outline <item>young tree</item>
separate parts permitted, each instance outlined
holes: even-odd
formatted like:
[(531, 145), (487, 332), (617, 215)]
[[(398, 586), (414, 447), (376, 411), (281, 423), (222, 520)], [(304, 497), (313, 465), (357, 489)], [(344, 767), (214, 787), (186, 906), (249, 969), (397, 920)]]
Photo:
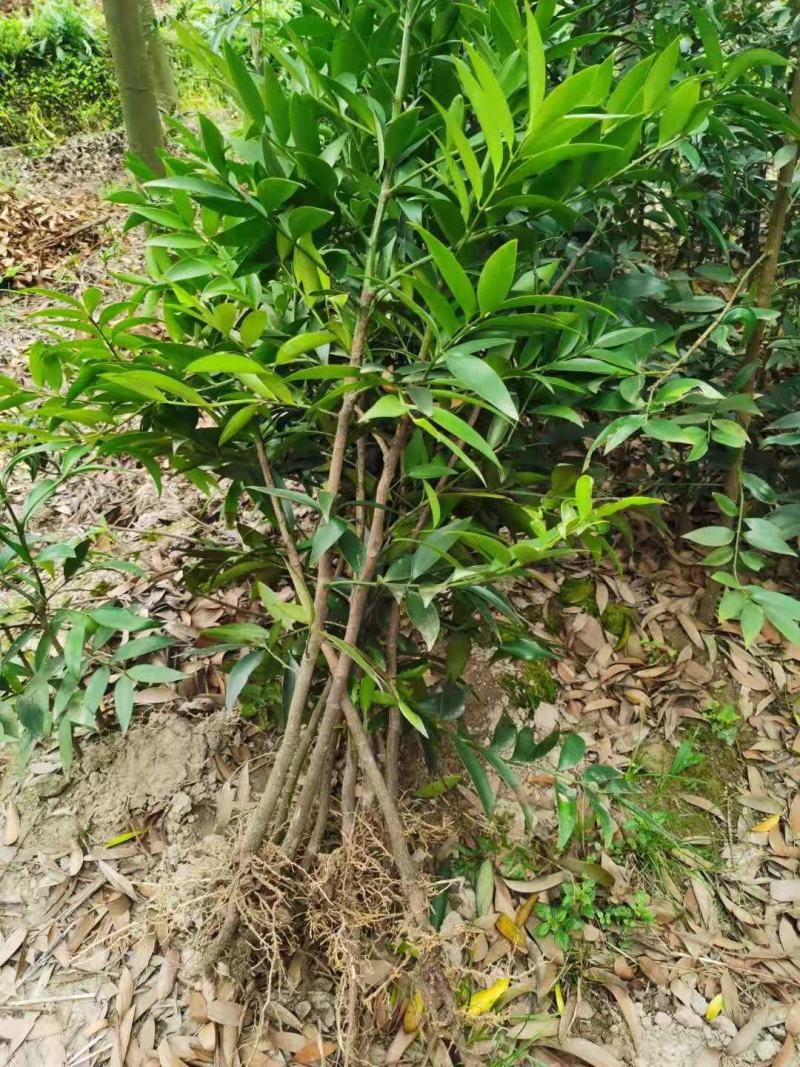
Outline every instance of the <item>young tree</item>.
[(161, 123), (154, 79), (152, 74), (139, 0), (102, 0), (112, 57), (118, 82), (124, 121), (130, 150), (158, 174), (164, 170), (157, 151), (163, 147)]

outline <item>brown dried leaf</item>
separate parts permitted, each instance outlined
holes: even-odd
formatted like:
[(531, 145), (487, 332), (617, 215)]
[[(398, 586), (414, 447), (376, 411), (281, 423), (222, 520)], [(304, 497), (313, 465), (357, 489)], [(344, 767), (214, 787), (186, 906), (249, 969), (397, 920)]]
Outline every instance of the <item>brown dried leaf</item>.
[(789, 809), (788, 819), (788, 823), (792, 833), (796, 838), (800, 838), (800, 792), (798, 792), (793, 799)]
[(157, 999), (164, 999), (169, 996), (174, 986), (180, 963), (180, 954), (177, 949), (171, 948), (165, 953), (159, 974), (155, 989), (157, 995)]
[(13, 956), (23, 943), (28, 932), (26, 927), (22, 926), (16, 927), (0, 945), (0, 967), (4, 964)]
[(795, 1056), (796, 1047), (794, 1039), (792, 1035), (787, 1035), (782, 1046), (773, 1062), (772, 1067), (789, 1067), (796, 1063)]
[(241, 1005), (231, 1001), (216, 1000), (208, 1004), (207, 1009), (207, 1015), (208, 1019), (220, 1025), (227, 1026), (240, 1027), (243, 1021), (245, 1012), (245, 1008)]
[(127, 967), (123, 967), (121, 973), (117, 988), (115, 1003), (117, 1018), (122, 1019), (128, 1011), (133, 1001), (134, 987), (134, 981), (130, 972)]
[(104, 860), (100, 858), (95, 858), (95, 861), (103, 874), (113, 887), (134, 901), (141, 899), (129, 879), (114, 868)]
[(665, 988), (669, 985), (669, 978), (666, 969), (660, 964), (647, 955), (642, 955), (636, 961), (640, 969), (650, 981), (659, 986)]
[(6, 805), (5, 819), (5, 823), (3, 835), (3, 845), (10, 846), (17, 842), (20, 832), (20, 819), (18, 811), (13, 801), (8, 801)]
[(216, 833), (222, 832), (229, 824), (233, 813), (234, 795), (234, 784), (232, 778), (226, 781), (220, 789), (217, 798), (215, 824), (214, 828)]
[(131, 975), (134, 981), (144, 972), (151, 960), (155, 947), (156, 938), (154, 933), (149, 933), (140, 939), (133, 947), (130, 953), (128, 965)]
[(333, 1054), (338, 1047), (335, 1041), (311, 1041), (298, 1051), (294, 1058), (293, 1062), (303, 1064), (310, 1064), (321, 1060), (323, 1061)]
[(777, 1025), (785, 1021), (788, 1011), (788, 1006), (772, 1002), (756, 1010), (747, 1023), (743, 1026), (732, 1040), (726, 1051), (728, 1056), (737, 1056), (746, 1051), (754, 1042), (765, 1027)]
[(547, 1047), (555, 1049), (591, 1065), (591, 1067), (623, 1067), (622, 1063), (612, 1052), (593, 1042), (579, 1038), (573, 1038), (563, 1042), (555, 1042), (548, 1040), (541, 1042)]
[(384, 1060), (385, 1064), (394, 1064), (399, 1062), (406, 1051), (414, 1041), (419, 1031), (408, 1033), (401, 1026), (399, 1030), (396, 1034), (388, 1049)]
[(800, 900), (800, 879), (776, 879), (770, 881), (770, 894), (773, 901), (784, 903), (792, 903)]
[(170, 1045), (166, 1037), (164, 1037), (158, 1047), (158, 1054), (161, 1067), (187, 1067), (186, 1063), (175, 1054)]

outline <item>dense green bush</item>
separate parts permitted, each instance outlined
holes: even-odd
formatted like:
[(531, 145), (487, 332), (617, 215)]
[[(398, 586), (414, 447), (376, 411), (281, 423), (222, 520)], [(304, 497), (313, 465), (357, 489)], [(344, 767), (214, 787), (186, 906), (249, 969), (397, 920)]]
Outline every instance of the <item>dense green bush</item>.
[(62, 136), (85, 130), (104, 128), (118, 124), (120, 116), (113, 71), (104, 35), (81, 8), (68, 0), (37, 4), (28, 16), (7, 17), (0, 22), (0, 144), (27, 143), (51, 136)]

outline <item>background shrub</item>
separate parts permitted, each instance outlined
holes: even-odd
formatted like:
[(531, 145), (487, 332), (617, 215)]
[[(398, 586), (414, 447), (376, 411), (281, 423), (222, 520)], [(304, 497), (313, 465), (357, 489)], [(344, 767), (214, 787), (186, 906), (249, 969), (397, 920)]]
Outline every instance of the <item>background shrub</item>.
[(7, 17), (0, 22), (0, 145), (36, 142), (44, 137), (60, 137), (79, 132), (112, 127), (120, 122), (120, 111), (113, 71), (104, 33), (85, 10), (68, 0), (36, 4), (28, 16)]

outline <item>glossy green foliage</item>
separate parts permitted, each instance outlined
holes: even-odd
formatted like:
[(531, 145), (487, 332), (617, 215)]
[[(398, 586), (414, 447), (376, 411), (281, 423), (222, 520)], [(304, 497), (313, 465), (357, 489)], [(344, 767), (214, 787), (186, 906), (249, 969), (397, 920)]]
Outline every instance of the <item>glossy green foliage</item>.
[[(629, 536), (627, 510), (653, 516), (658, 498), (607, 491), (602, 457), (632, 437), (687, 449), (695, 462), (713, 446), (737, 449), (743, 430), (730, 416), (730, 394), (688, 372), (677, 341), (721, 306), (680, 279), (637, 271), (671, 294), (663, 320), (632, 295), (591, 255), (576, 271), (575, 246), (627, 222), (631, 200), (660, 186), (689, 139), (700, 139), (754, 65), (731, 56), (705, 66), (683, 56), (677, 39), (634, 59), (603, 41), (602, 53), (585, 64), (572, 17), (506, 0), (459, 6), (444, 0), (312, 0), (268, 39), (259, 69), (227, 41), (217, 51), (184, 26), (180, 40), (239, 114), (232, 133), (201, 115), (197, 130), (173, 121), (174, 151), (159, 178), (134, 161), (140, 186), (113, 194), (130, 208), (129, 227), (147, 226), (147, 271), (127, 278), (135, 290), (129, 301), (105, 304), (100, 290), (59, 298), (38, 316), (45, 336), (31, 349), (31, 388), (23, 396), (6, 385), (11, 440), (17, 449), (43, 441), (54, 455), (79, 445), (101, 462), (132, 456), (159, 482), (168, 467), (224, 501), (224, 512), (241, 537), (239, 550), (204, 546), (187, 580), (206, 592), (249, 577), (264, 608), (264, 623), (224, 625), (205, 635), (224, 650), (250, 649), (231, 670), (231, 688), (246, 699), (255, 681), (280, 681), (286, 699), (313, 619), (275, 531), (284, 523), (309, 574), (331, 553), (338, 563), (329, 590), (327, 640), (357, 668), (351, 691), (372, 730), (397, 708), (417, 733), (432, 767), (442, 744), (452, 743), (490, 816), (495, 800), (488, 769), (516, 790), (515, 764), (541, 758), (562, 739), (534, 739), (530, 724), (508, 724), (488, 744), (465, 727), (465, 665), (473, 641), (491, 645), (500, 656), (544, 661), (552, 652), (532, 638), (502, 584), (536, 564), (575, 552), (615, 559), (614, 538)], [(605, 798), (621, 788), (615, 771), (591, 766), (575, 781), (585, 746), (577, 734), (562, 743), (555, 773), (562, 848), (577, 828), (579, 787), (605, 834), (611, 831)], [(358, 648), (341, 638), (349, 604), (364, 572), (376, 491), (387, 449), (399, 426), (404, 434), (401, 465), (385, 506), (386, 528), (369, 591), (368, 625)], [(397, 673), (390, 673), (382, 641), (392, 604), (400, 606), (403, 629)], [(136, 679), (129, 671), (114, 683), (116, 715), (127, 726)], [(328, 484), (336, 426), (344, 427), (344, 476), (334, 495)], [(258, 529), (238, 520), (244, 499), (261, 511)], [(587, 462), (557, 463), (567, 447)], [(55, 672), (62, 655), (43, 652)], [(262, 444), (274, 486), (257, 454)]]

